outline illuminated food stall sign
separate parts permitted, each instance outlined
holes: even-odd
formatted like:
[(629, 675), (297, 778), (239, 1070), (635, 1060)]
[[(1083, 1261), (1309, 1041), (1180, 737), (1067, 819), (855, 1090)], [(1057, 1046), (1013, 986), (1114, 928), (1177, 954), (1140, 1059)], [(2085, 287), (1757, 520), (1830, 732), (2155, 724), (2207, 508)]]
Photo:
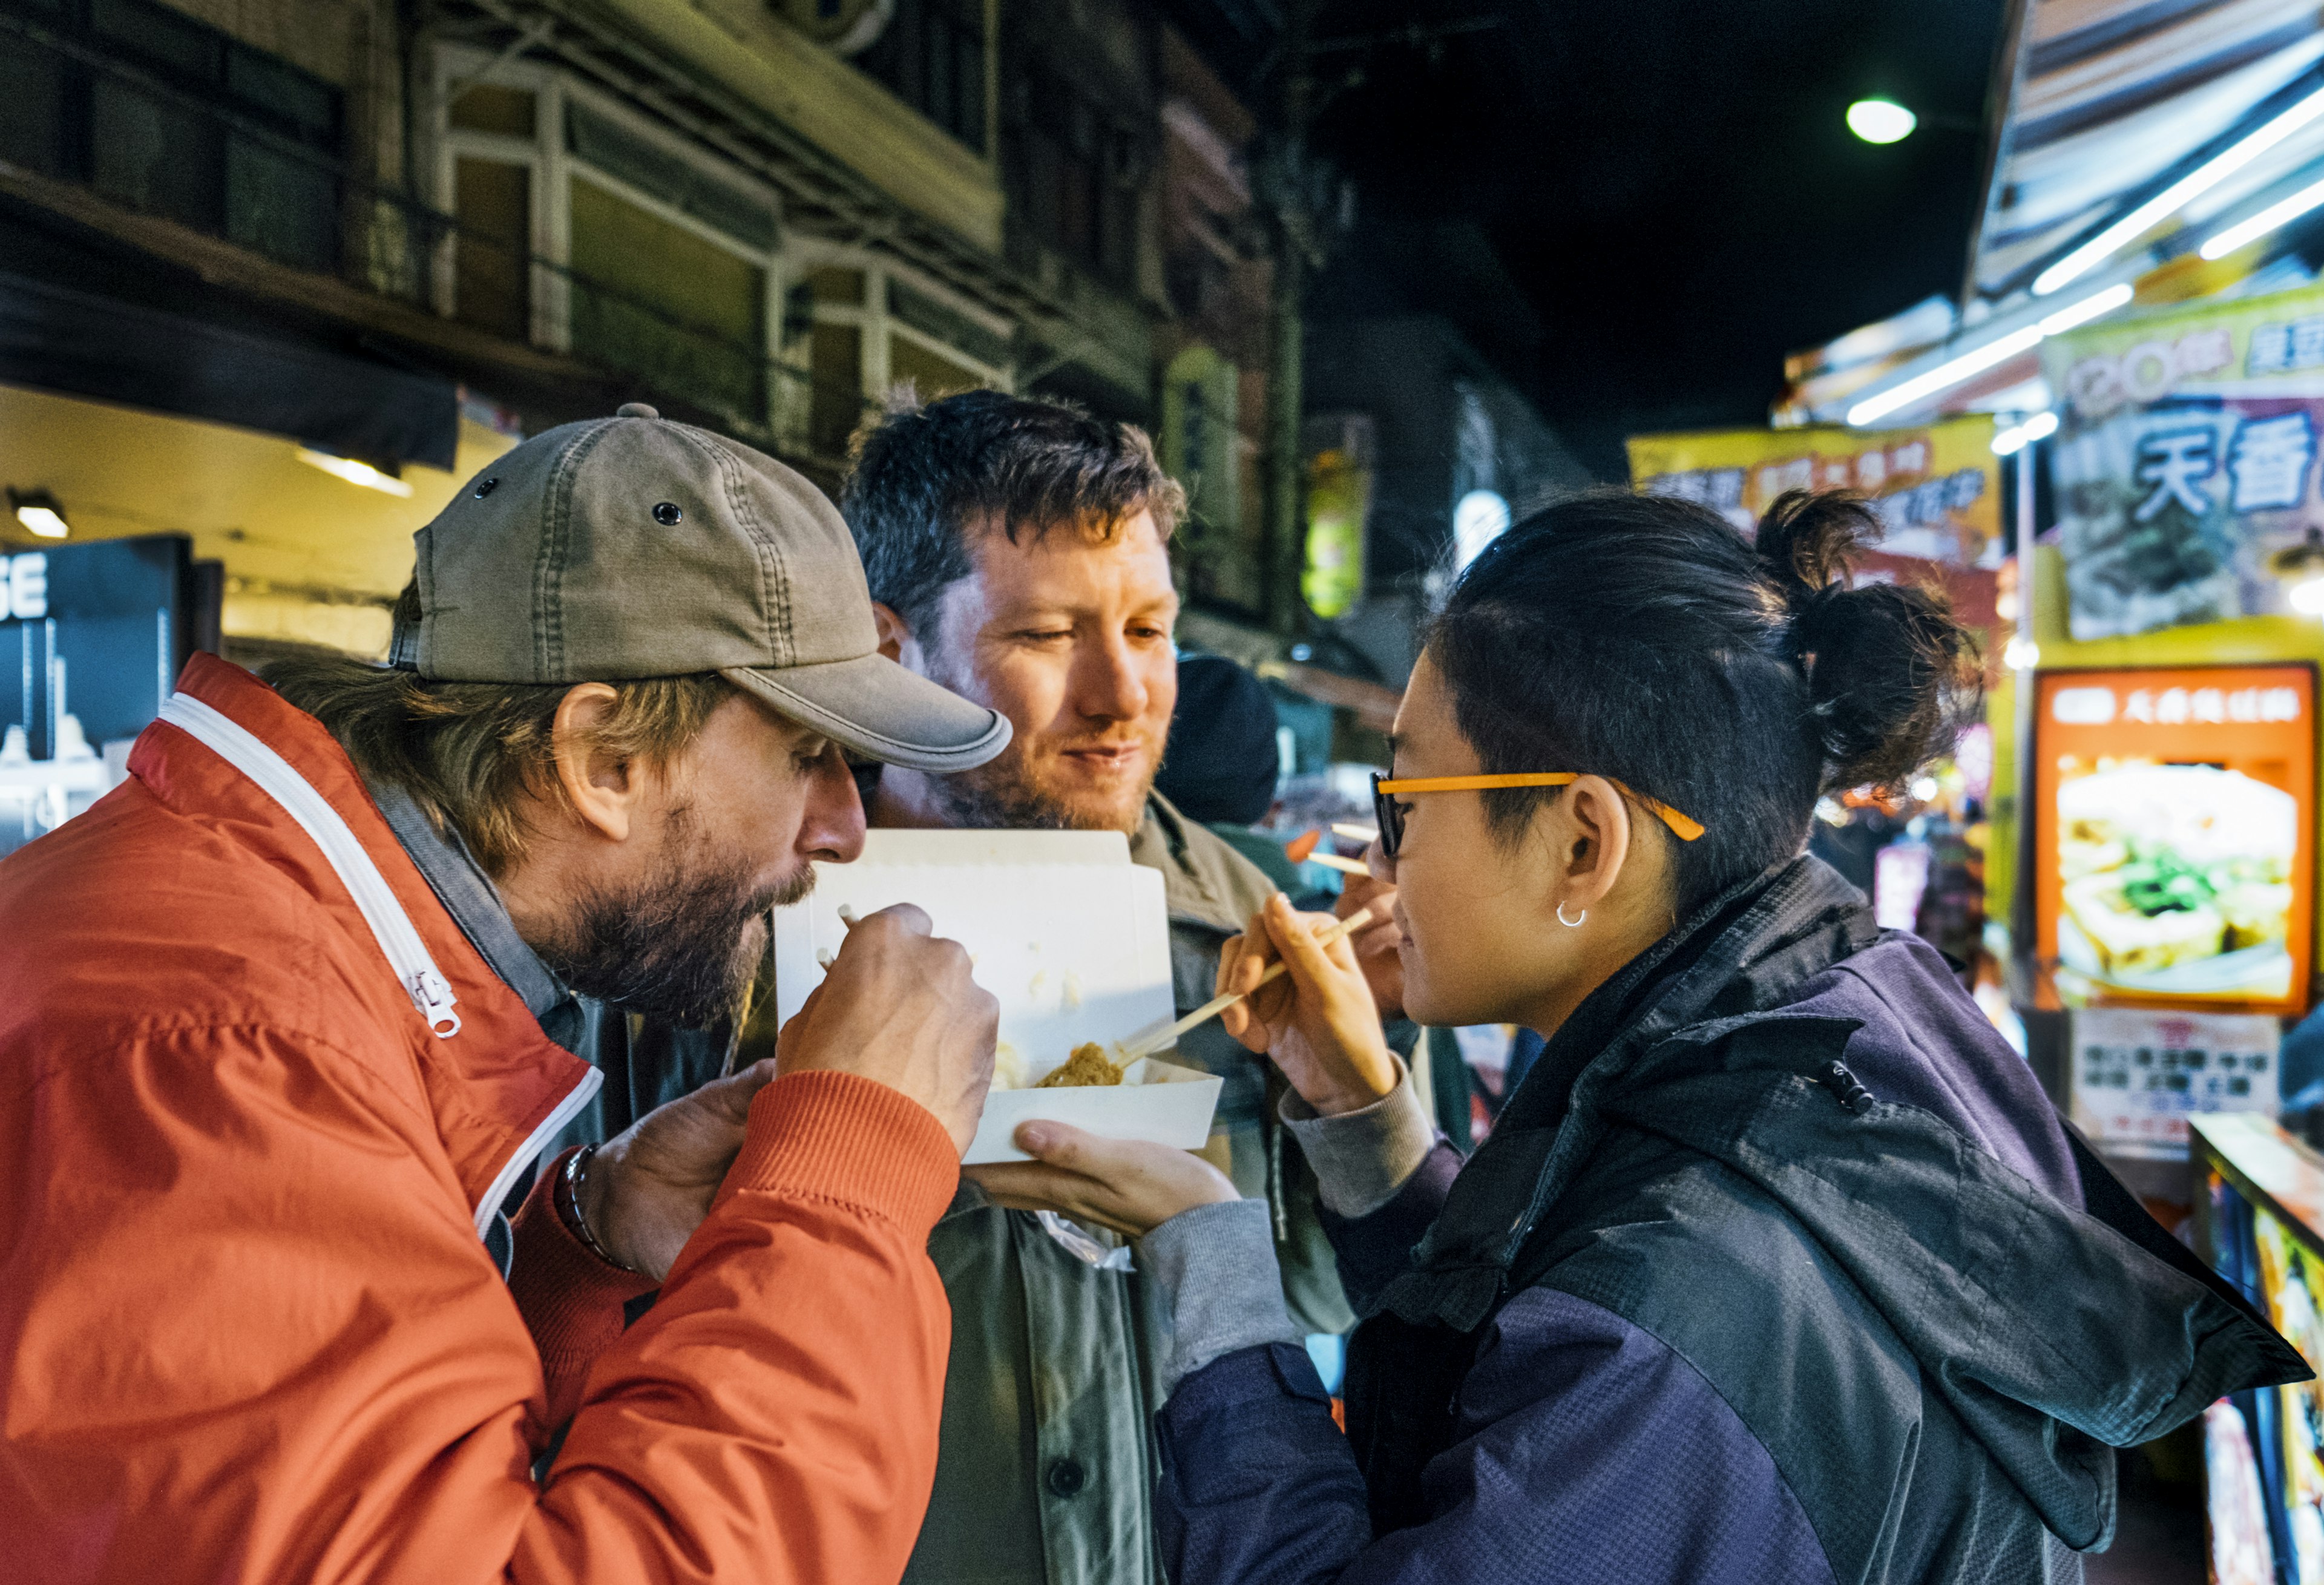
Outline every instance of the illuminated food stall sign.
[(1905, 429), (1864, 430), (1831, 427), (1708, 431), (1632, 436), (1627, 442), (1632, 483), (1641, 493), (1678, 497), (1709, 506), (1747, 533), (1775, 498), (1793, 489), (1844, 489), (1868, 496), (1883, 524), (1881, 552), (1965, 567), (1984, 562), (2000, 527), (1999, 464), (1992, 449), (1996, 426), (1990, 415), (1977, 414)]
[(2307, 289), (2103, 320), (2043, 343), (2044, 373), (2063, 401), (2052, 461), (2073, 638), (2087, 640), (2286, 611), (2286, 590), (2267, 566), (2272, 553), (2300, 545), (2324, 507), (2316, 463), (2324, 409), (2324, 288)]
[(2304, 1011), (2312, 947), (2314, 897), (2315, 672), (2306, 664), (2050, 672), (2038, 679), (2034, 820), (2036, 948), (2069, 1001), (2286, 1012)]

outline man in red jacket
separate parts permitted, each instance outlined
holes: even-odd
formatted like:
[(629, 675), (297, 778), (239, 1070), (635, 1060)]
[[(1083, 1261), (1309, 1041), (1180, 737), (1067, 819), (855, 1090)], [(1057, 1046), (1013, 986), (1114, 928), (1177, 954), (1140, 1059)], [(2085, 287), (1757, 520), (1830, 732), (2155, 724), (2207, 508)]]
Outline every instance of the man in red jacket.
[[(418, 578), (399, 608), (392, 668), (309, 662), (266, 684), (198, 656), (113, 795), (0, 866), (0, 1579), (54, 1580), (762, 1580), (858, 1585), (899, 1576), (930, 1491), (950, 1316), (925, 1248), (982, 1109), (997, 1017), (962, 951), (907, 907), (862, 920), (769, 1062), (653, 1113), (597, 1150), (534, 1159), (601, 1081), (573, 1052), (584, 1018), (641, 1014), (695, 1023), (727, 1015), (763, 948), (766, 908), (807, 886), (810, 862), (853, 858), (863, 830), (849, 754), (942, 771), (982, 764), (1007, 742), (1007, 723), (881, 659), (860, 564), (837, 514), (803, 479), (753, 452), (636, 408), (529, 440), (484, 471), (419, 537)], [(658, 1288), (658, 1300), (625, 1331), (623, 1305)]]

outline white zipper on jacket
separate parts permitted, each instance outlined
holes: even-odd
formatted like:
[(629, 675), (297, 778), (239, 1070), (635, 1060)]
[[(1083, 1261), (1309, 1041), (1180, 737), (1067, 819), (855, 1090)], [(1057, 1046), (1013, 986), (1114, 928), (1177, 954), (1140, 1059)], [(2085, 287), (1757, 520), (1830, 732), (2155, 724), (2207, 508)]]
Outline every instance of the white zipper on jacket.
[(461, 1028), (454, 995), (383, 875), (339, 813), (284, 759), (248, 730), (198, 698), (179, 691), (163, 703), (159, 718), (188, 733), (240, 770), (278, 804), (315, 842), (363, 915), (395, 975), (435, 1037), (447, 1039)]
[[(449, 1038), (461, 1029), (453, 992), (385, 879), (340, 814), (296, 769), (254, 734), (210, 705), (181, 691), (165, 700), (159, 718), (190, 734), (250, 779), (309, 834), (358, 908), (398, 981), (437, 1038)], [(474, 1212), (478, 1235), (484, 1237), (520, 1173), (597, 1092), (604, 1076), (595, 1065), (587, 1065), (580, 1081), (557, 1104), (505, 1165)]]

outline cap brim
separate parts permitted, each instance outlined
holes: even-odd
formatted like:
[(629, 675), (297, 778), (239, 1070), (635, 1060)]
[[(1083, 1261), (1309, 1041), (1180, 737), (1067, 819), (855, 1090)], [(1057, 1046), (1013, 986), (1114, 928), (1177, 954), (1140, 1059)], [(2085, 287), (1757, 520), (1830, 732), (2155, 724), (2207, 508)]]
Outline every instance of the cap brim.
[(1005, 715), (972, 703), (877, 653), (853, 659), (778, 669), (726, 668), (719, 674), (788, 718), (822, 733), (849, 750), (880, 761), (940, 774), (974, 769), (1001, 754), (1011, 738), (1011, 727)]

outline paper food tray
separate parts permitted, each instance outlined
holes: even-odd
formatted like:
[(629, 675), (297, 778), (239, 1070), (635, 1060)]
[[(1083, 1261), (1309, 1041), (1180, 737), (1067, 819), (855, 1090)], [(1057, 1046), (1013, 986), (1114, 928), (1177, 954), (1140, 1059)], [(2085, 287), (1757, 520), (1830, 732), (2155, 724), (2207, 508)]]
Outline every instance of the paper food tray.
[[(778, 1017), (787, 1022), (824, 976), (816, 954), (838, 951), (846, 931), (837, 911), (844, 904), (859, 917), (899, 902), (912, 902), (929, 915), (936, 934), (963, 942), (975, 962), (975, 978), (1001, 1002), (1000, 1037), (1026, 1058), (1028, 1084), (1064, 1062), (1076, 1045), (1093, 1041), (1108, 1047), (1174, 1016), (1167, 917), (1160, 873), (1130, 862), (1127, 839), (1119, 833), (874, 830), (854, 864), (816, 866), (816, 889), (801, 903), (776, 911), (774, 926)], [(1009, 1140), (1017, 1124), (1038, 1118), (1067, 1122), (1103, 1135), (1199, 1148), (1205, 1141), (1222, 1083), (1217, 1077), (1149, 1058), (1131, 1065), (1120, 1087), (993, 1091), (966, 1164), (1027, 1159)]]

